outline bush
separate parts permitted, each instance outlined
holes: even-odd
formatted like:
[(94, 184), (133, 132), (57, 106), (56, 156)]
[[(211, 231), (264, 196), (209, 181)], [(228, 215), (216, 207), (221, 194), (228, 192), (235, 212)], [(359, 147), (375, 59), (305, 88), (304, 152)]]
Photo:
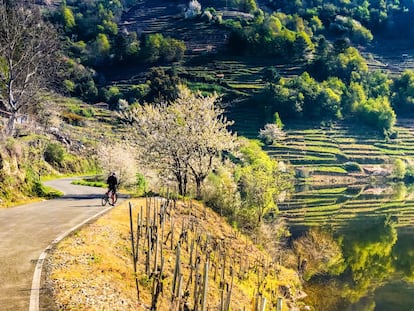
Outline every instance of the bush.
[(144, 175), (140, 173), (137, 173), (136, 176), (136, 195), (141, 196), (142, 196), (147, 192), (148, 184), (146, 180)]
[(414, 181), (414, 167), (410, 165), (408, 166), (407, 166), (404, 178), (405, 182), (409, 183), (413, 183)]
[(347, 162), (343, 164), (343, 168), (348, 172), (361, 172), (362, 170), (361, 166), (358, 163), (354, 162)]
[(358, 103), (354, 104), (354, 109), (355, 115), (365, 123), (379, 130), (388, 130), (392, 129), (396, 122), (396, 115), (389, 102), (386, 97), (380, 97), (375, 99), (371, 98), (365, 101)]
[(84, 118), (81, 116), (75, 113), (71, 112), (66, 112), (62, 113), (62, 119), (66, 122), (72, 125), (77, 126), (82, 126), (83, 124)]
[(197, 16), (201, 13), (201, 7), (200, 3), (196, 0), (191, 0), (185, 13), (185, 18), (194, 18)]
[(407, 173), (407, 166), (405, 162), (403, 160), (399, 159), (395, 159), (393, 166), (392, 175), (397, 179), (404, 179)]
[(235, 221), (237, 217), (237, 212), (240, 208), (241, 203), (236, 181), (234, 179), (233, 173), (230, 168), (222, 167), (209, 175), (205, 183), (203, 191), (203, 199), (206, 204), (207, 205), (222, 216), (228, 217), (229, 222)]
[(264, 128), (265, 129), (260, 129), (259, 133), (259, 137), (265, 144), (270, 145), (283, 139), (285, 135), (281, 128), (276, 124), (266, 124)]
[(53, 165), (56, 165), (61, 166), (63, 163), (65, 152), (65, 150), (60, 144), (56, 143), (50, 143), (45, 149), (44, 153), (44, 157), (45, 161)]
[(30, 166), (31, 167), (26, 167), (25, 175), (24, 184), (21, 188), (22, 192), (36, 197), (41, 197), (49, 199), (55, 198), (64, 195), (61, 192), (46, 186), (42, 184), (40, 180), (40, 176), (35, 172), (34, 168)]

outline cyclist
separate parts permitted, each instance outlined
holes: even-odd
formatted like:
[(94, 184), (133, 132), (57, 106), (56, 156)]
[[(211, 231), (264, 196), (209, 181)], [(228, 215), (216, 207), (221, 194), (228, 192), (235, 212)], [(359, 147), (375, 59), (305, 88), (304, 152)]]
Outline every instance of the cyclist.
[(113, 203), (114, 201), (114, 200), (116, 192), (116, 188), (118, 184), (118, 180), (115, 172), (112, 172), (107, 179), (108, 190), (107, 194), (109, 195), (110, 191), (111, 193), (111, 197)]

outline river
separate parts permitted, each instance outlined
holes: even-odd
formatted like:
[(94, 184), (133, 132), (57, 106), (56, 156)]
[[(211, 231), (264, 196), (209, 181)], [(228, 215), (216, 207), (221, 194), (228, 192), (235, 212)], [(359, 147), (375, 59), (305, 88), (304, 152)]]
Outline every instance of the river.
[[(309, 261), (322, 260), (317, 270), (315, 262), (304, 271), (305, 289), (309, 297), (304, 301), (319, 311), (381, 311), (385, 310), (414, 311), (414, 187), (400, 183), (384, 185), (371, 185), (367, 184), (347, 186), (317, 187), (306, 185), (298, 186), (294, 194), (289, 200), (279, 204), (280, 216), (285, 217), (293, 236), (297, 238), (310, 230), (322, 229), (323, 233), (332, 238), (330, 247), (320, 259), (312, 259), (316, 252), (308, 251)], [(337, 246), (338, 252), (330, 257), (328, 253)]]

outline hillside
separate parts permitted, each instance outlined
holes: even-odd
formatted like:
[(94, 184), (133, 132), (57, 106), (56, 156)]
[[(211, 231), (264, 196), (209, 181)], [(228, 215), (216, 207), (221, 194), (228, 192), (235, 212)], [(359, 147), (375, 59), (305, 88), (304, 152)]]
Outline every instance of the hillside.
[(71, 174), (100, 173), (97, 164), (97, 148), (102, 145), (114, 143), (123, 135), (123, 140), (127, 139), (124, 128), (114, 117), (108, 109), (88, 105), (76, 99), (51, 93), (46, 95), (48, 106), (47, 110), (42, 110), (36, 118), (24, 124), (18, 124), (17, 130), (18, 134), (15, 138), (10, 137), (0, 142), (0, 207), (8, 207), (45, 197), (49, 198), (59, 195), (53, 191), (42, 186), (41, 181), (51, 176), (57, 177)]
[[(202, 52), (216, 52), (222, 49), (225, 43), (226, 36), (226, 32), (219, 28), (201, 21), (189, 23), (182, 18), (183, 12), (187, 5), (185, 2), (168, 2), (160, 0), (142, 1), (135, 5), (122, 15), (122, 19), (119, 23), (120, 27), (124, 27), (129, 31), (133, 31), (142, 34), (161, 33), (166, 36), (178, 38), (186, 43), (187, 51), (188, 54), (198, 54)], [(212, 6), (219, 10), (224, 10), (225, 1), (204, 1), (203, 6), (208, 7)], [(224, 17), (231, 14), (224, 12)]]
[[(140, 85), (151, 85), (147, 75), (151, 68), (160, 67), (166, 70), (171, 69), (177, 77), (192, 89), (204, 92), (217, 92), (223, 96), (222, 102), (226, 108), (226, 112), (229, 118), (235, 121), (233, 129), (243, 136), (256, 137), (256, 133), (269, 119), (269, 115), (276, 111), (283, 114), (273, 101), (263, 102), (263, 98), (257, 98), (270, 83), (265, 77), (266, 70), (273, 69), (286, 81), (293, 79), (310, 70), (313, 62), (318, 56), (317, 35), (326, 36), (327, 41), (333, 45), (347, 36), (330, 32), (328, 26), (321, 33), (315, 32), (311, 38), (316, 49), (307, 56), (306, 52), (301, 59), (292, 55), (288, 57), (264, 56), (254, 51), (247, 53), (230, 50), (229, 39), (234, 29), (232, 25), (239, 23), (247, 29), (243, 36), (248, 36), (254, 29), (251, 15), (244, 13), (233, 1), (201, 1), (202, 10), (210, 9), (222, 18), (221, 22), (208, 21), (204, 18), (185, 19), (183, 14), (188, 5), (185, 1), (167, 2), (158, 0), (139, 2), (123, 13), (118, 24), (120, 29), (137, 34), (143, 46), (148, 35), (157, 34), (181, 40), (185, 43), (186, 49), (184, 56), (181, 60), (173, 62), (158, 61), (153, 63), (137, 63), (99, 68), (104, 77), (102, 87), (116, 86), (123, 93), (128, 94), (130, 89)], [(405, 40), (375, 34), (373, 41), (362, 44), (350, 42), (350, 46), (356, 48), (362, 56), (370, 73), (377, 71), (391, 78), (398, 78), (404, 70), (413, 68), (413, 49), (411, 44)], [(345, 71), (356, 71), (355, 76), (362, 76), (358, 82), (362, 85), (367, 85), (367, 73), (360, 73), (359, 64), (349, 66)], [(258, 7), (267, 14), (275, 13), (269, 6), (270, 1), (257, 1)], [(340, 77), (349, 89), (349, 78), (334, 72), (331, 75)], [(342, 93), (342, 102), (346, 102), (349, 90), (344, 93), (342, 89), (332, 91)], [(292, 99), (290, 105), (294, 105), (295, 95), (291, 95)], [(322, 115), (316, 118), (323, 119), (331, 117)], [(365, 86), (368, 94), (371, 86)], [(297, 92), (307, 93), (306, 89)], [(131, 100), (141, 101), (138, 97)], [(384, 94), (391, 98), (391, 93)], [(286, 25), (290, 29), (295, 27)], [(329, 60), (322, 60), (323, 64)], [(305, 24), (309, 21), (301, 21)], [(333, 61), (339, 63), (339, 59)]]
[[(265, 67), (274, 66), (283, 77), (293, 77), (307, 69), (305, 60), (296, 60), (287, 61), (272, 57), (239, 57), (235, 55), (228, 54), (228, 41), (230, 29), (214, 23), (210, 23), (202, 19), (183, 19), (183, 13), (189, 3), (185, 1), (167, 2), (160, 0), (150, 1), (144, 0), (128, 9), (122, 16), (118, 24), (120, 28), (141, 35), (160, 33), (167, 37), (172, 37), (183, 41), (186, 46), (186, 54), (183, 61), (172, 65), (181, 68), (180, 72), (189, 82), (196, 81), (199, 75), (219, 84), (227, 84), (230, 90), (247, 90), (249, 95), (252, 90), (263, 88), (262, 71)], [(365, 45), (355, 45), (367, 61), (370, 70), (381, 70), (395, 76), (405, 70), (413, 68), (414, 51), (412, 46), (405, 40), (395, 40), (378, 36), (373, 42)], [(249, 15), (242, 12), (231, 0), (209, 1), (201, 1), (202, 9), (213, 8), (224, 20), (249, 20)], [(120, 71), (113, 68), (113, 73), (104, 70), (110, 83), (115, 84), (128, 82), (132, 83), (143, 82), (147, 67), (137, 66), (131, 66)], [(269, 14), (273, 12), (267, 5), (266, 1), (257, 1), (259, 8)], [(333, 42), (336, 38), (331, 36)]]
[[(286, 138), (273, 146), (267, 147), (267, 151), (273, 156), (290, 162), (294, 167), (304, 169), (308, 168), (311, 175), (330, 173), (333, 179), (350, 174), (346, 169), (346, 163), (357, 163), (361, 169), (355, 170), (354, 178), (358, 179), (361, 174), (381, 175), (381, 169), (389, 173), (393, 170), (393, 164), (396, 159), (404, 159), (408, 164), (414, 161), (412, 150), (412, 138), (413, 128), (411, 119), (399, 119), (395, 128), (397, 135), (392, 139), (387, 139), (375, 131), (362, 125), (355, 129), (351, 123), (341, 122), (327, 126), (323, 126), (313, 123), (294, 123), (286, 128)], [(352, 181), (347, 179), (346, 183)]]
[[(47, 305), (47, 310), (85, 310), (102, 310), (111, 305), (111, 310), (149, 310), (151, 304), (156, 305), (156, 310), (168, 310), (172, 305), (192, 311), (196, 304), (200, 307), (204, 300), (207, 309), (227, 310), (228, 306), (232, 310), (250, 309), (256, 304), (255, 310), (261, 310), (260, 305), (266, 304), (266, 310), (274, 310), (279, 299), (282, 298), (284, 309), (299, 310), (300, 300), (303, 295), (300, 289), (300, 281), (296, 272), (273, 262), (267, 254), (256, 246), (250, 240), (233, 229), (211, 210), (195, 202), (166, 201), (159, 198), (132, 200), (132, 208), (134, 235), (132, 249), (128, 204), (119, 205), (96, 222), (80, 230), (58, 245), (49, 258), (48, 285), (52, 296), (42, 302), (57, 301), (55, 306)], [(134, 279), (133, 249), (136, 253), (137, 263), (136, 267), (137, 285)], [(206, 277), (208, 277), (208, 286), (204, 287)]]
[[(118, 24), (120, 28), (130, 32), (136, 32), (139, 36), (159, 33), (166, 37), (170, 37), (184, 41), (186, 48), (185, 56), (182, 61), (172, 64), (178, 71), (179, 76), (190, 83), (210, 81), (212, 85), (222, 85), (224, 93), (231, 94), (235, 97), (247, 97), (264, 86), (261, 71), (268, 66), (272, 65), (277, 67), (283, 75), (290, 76), (300, 73), (303, 62), (287, 64), (276, 59), (267, 59), (251, 57), (246, 58), (228, 54), (228, 40), (231, 29), (225, 26), (199, 18), (193, 19), (184, 19), (184, 11), (188, 5), (187, 1), (168, 2), (160, 0), (150, 1), (144, 0), (128, 9), (122, 16)], [(105, 74), (106, 83), (123, 87), (145, 82), (145, 76), (151, 66), (171, 66), (168, 64), (156, 63), (152, 65), (138, 65), (130, 64), (124, 66), (99, 69)], [(217, 15), (220, 15), (223, 21), (252, 19), (252, 15), (243, 12), (231, 1), (209, 1), (202, 1), (202, 8), (213, 8)]]

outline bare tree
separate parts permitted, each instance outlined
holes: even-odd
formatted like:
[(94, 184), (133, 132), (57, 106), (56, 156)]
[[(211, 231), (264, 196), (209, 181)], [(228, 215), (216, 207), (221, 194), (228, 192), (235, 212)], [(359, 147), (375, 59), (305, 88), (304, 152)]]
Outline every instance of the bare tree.
[(22, 1), (14, 1), (0, 0), (0, 109), (7, 115), (8, 121), (5, 130), (5, 135), (13, 135), (15, 131), (15, 125), (19, 114), (26, 114), (37, 104), (39, 93), (47, 87), (51, 79), (51, 75), (54, 71), (58, 46), (57, 34), (53, 27), (44, 21), (39, 8)]
[(192, 179), (196, 184), (197, 196), (201, 196), (201, 189), (203, 181), (212, 170), (221, 152), (226, 150), (230, 150), (235, 146), (236, 136), (227, 130), (227, 126), (232, 124), (222, 116), (223, 111), (215, 104), (218, 99), (217, 95), (204, 97), (199, 94), (194, 94), (184, 87), (180, 86), (178, 98), (170, 104), (164, 103), (153, 105), (134, 106), (134, 120), (139, 137), (139, 143), (142, 149), (141, 159), (148, 165), (159, 170), (164, 173), (169, 173), (174, 176), (178, 184), (179, 194), (186, 194), (188, 182)]

